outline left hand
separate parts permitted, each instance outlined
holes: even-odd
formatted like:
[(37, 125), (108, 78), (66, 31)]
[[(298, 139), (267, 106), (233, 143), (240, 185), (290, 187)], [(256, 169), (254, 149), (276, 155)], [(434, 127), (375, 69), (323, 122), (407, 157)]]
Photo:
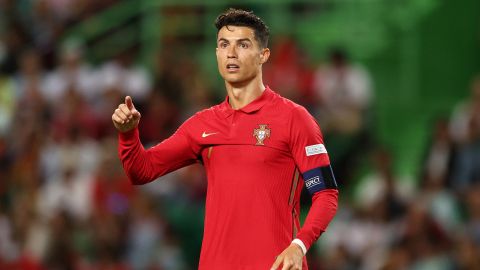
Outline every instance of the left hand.
[(275, 261), (270, 270), (278, 270), (281, 264), (282, 265), (284, 266), (280, 269), (283, 270), (301, 270), (302, 268), (303, 257), (304, 255), (302, 250), (300, 246), (294, 243), (292, 243), (289, 247), (284, 250), (281, 254), (277, 256)]

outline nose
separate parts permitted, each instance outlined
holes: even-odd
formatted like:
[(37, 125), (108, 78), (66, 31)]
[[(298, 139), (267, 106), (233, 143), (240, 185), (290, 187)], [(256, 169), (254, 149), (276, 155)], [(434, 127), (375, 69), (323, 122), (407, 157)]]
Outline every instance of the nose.
[(227, 58), (237, 58), (237, 55), (235, 46), (229, 46), (227, 53)]

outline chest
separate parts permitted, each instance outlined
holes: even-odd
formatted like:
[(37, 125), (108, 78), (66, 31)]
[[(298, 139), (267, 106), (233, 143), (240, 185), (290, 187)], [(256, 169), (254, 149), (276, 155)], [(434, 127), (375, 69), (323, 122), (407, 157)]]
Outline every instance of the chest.
[(280, 115), (271, 113), (255, 114), (249, 114), (241, 112), (235, 112), (228, 117), (219, 118), (201, 121), (199, 127), (196, 131), (198, 143), (201, 147), (200, 155), (206, 166), (215, 164), (216, 167), (231, 168), (239, 166), (238, 169), (256, 165), (277, 166), (289, 161), (291, 157), (289, 144), (290, 138), (290, 126), (289, 121)]
[(223, 119), (213, 119), (201, 122), (198, 129), (196, 131), (198, 139), (198, 143), (203, 149), (215, 146), (235, 145), (252, 146), (245, 148), (253, 151), (257, 148), (263, 147), (273, 149), (284, 152), (289, 152), (290, 130), (288, 120), (278, 115), (268, 114), (248, 114), (241, 112), (235, 112), (231, 115)]

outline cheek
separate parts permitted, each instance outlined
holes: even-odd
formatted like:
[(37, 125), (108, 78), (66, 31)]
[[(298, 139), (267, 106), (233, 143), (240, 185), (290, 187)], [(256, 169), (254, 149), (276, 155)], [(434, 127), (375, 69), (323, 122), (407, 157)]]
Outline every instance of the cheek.
[(238, 58), (241, 62), (246, 63), (253, 63), (254, 59), (254, 57), (251, 52), (245, 51), (240, 51), (238, 54)]
[(259, 54), (255, 53), (253, 53), (248, 57), (250, 57), (250, 61), (252, 64), (257, 66), (258, 65), (259, 65), (261, 60)]
[(224, 66), (223, 63), (223, 58), (220, 52), (219, 54), (217, 51), (216, 56), (217, 64), (219, 69)]
[(225, 54), (226, 54), (225, 50), (217, 50), (216, 53), (217, 60), (220, 60), (226, 57)]
[(260, 57), (259, 57), (256, 55), (250, 55), (248, 61), (248, 62), (250, 66), (250, 68), (255, 69), (260, 65)]

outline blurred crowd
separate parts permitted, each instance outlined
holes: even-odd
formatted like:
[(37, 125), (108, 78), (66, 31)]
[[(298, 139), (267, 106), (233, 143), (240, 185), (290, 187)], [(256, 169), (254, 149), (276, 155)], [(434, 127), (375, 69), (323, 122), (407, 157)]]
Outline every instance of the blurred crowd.
[(319, 248), (321, 257), (318, 262), (324, 269), (480, 269), (480, 112), (480, 76), (473, 79), (470, 96), (454, 108), (451, 115), (440, 117), (434, 121), (420, 171), (413, 183), (401, 179), (393, 170), (394, 158), (389, 150), (382, 147), (375, 148), (372, 152), (372, 171), (361, 180), (350, 201), (344, 203)]
[[(137, 48), (132, 48), (96, 65), (90, 65), (86, 53), (88, 47), (80, 40), (61, 40), (68, 27), (118, 1), (60, 0), (17, 1), (0, 0), (0, 269), (194, 269), (198, 259), (202, 230), (206, 180), (201, 165), (194, 165), (170, 174), (155, 182), (141, 187), (131, 185), (123, 172), (117, 154), (117, 135), (111, 123), (111, 114), (126, 95), (131, 95), (142, 116), (140, 130), (142, 143), (148, 148), (167, 137), (189, 116), (222, 100), (224, 96), (203, 73), (200, 65), (181, 51), (181, 45), (175, 44), (157, 52), (152, 70), (137, 61)], [(435, 121), (419, 174), (411, 181), (403, 179), (394, 171), (395, 160), (391, 150), (374, 142), (375, 124), (373, 120), (374, 80), (365, 68), (353, 62), (344, 50), (335, 47), (323, 63), (311, 63), (308, 56), (289, 37), (276, 37), (272, 43), (272, 56), (264, 71), (264, 82), (281, 94), (305, 106), (320, 123), (341, 190), (353, 190), (342, 195), (338, 214), (326, 233), (308, 254), (311, 269), (480, 269), (480, 79), (473, 79), (470, 96), (448, 114)], [(367, 155), (368, 172), (359, 177), (355, 172)], [(304, 207), (309, 205), (309, 196), (303, 196)]]

